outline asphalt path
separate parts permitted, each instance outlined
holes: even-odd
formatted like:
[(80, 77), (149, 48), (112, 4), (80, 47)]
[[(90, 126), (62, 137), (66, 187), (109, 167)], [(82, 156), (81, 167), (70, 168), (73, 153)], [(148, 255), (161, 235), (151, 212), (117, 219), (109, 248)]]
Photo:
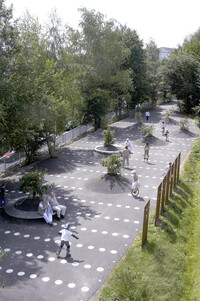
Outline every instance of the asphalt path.
[[(164, 111), (176, 107), (176, 103), (159, 106), (152, 110), (148, 123), (142, 116), (143, 125), (154, 125), (154, 136), (156, 137), (150, 146), (150, 159), (148, 163), (143, 161), (144, 143), (137, 125), (133, 119), (126, 119), (113, 124), (112, 127), (115, 131), (116, 144), (123, 149), (126, 138), (129, 138), (132, 144), (133, 153), (130, 160), (130, 168), (122, 170), (122, 174), (127, 180), (131, 180), (131, 171), (135, 168), (139, 176), (141, 185), (139, 196), (134, 199), (130, 193), (130, 188), (116, 183), (116, 187), (109, 187), (109, 183), (105, 181), (106, 168), (99, 163), (103, 157), (93, 151), (95, 146), (103, 143), (103, 136), (101, 131), (90, 133), (83, 138), (61, 149), (57, 159), (45, 159), (34, 165), (34, 169), (46, 171), (46, 181), (55, 184), (54, 190), (59, 202), (67, 206), (67, 213), (65, 219), (60, 221), (54, 220), (54, 226), (50, 227), (42, 220), (21, 220), (9, 217), (1, 208), (0, 233), (0, 246), (5, 253), (4, 259), (0, 261), (0, 284), (5, 286), (0, 292), (0, 300), (13, 301), (23, 300), (40, 301), (54, 300), (79, 301), (89, 300), (103, 284), (113, 268), (118, 262), (132, 243), (142, 227), (144, 206), (149, 199), (151, 200), (151, 210), (155, 207), (157, 190), (168, 162), (173, 162), (181, 151), (181, 162), (184, 159), (198, 135), (198, 129), (193, 121), (189, 120), (189, 133), (180, 131), (179, 123), (184, 117), (175, 112), (167, 124), (170, 134), (168, 143), (161, 133), (161, 123)], [(65, 246), (62, 251), (60, 260), (56, 258), (56, 252), (61, 239), (58, 232), (67, 221), (71, 224), (71, 231), (78, 236), (80, 240), (70, 239), (72, 257), (65, 259)], [(19, 182), (19, 177), (25, 172), (22, 170), (7, 181), (8, 200), (21, 195), (17, 189)]]

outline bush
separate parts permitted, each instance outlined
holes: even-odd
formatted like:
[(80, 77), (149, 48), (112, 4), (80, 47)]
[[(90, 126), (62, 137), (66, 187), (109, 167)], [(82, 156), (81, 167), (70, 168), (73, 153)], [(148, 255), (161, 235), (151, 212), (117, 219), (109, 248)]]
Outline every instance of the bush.
[(114, 143), (113, 139), (114, 137), (115, 131), (111, 131), (109, 127), (108, 129), (103, 131), (104, 137), (104, 146), (109, 146), (113, 144)]
[(25, 193), (30, 192), (32, 192), (32, 197), (35, 198), (36, 196), (36, 194), (42, 195), (42, 194), (47, 192), (49, 188), (50, 188), (53, 186), (52, 184), (48, 185), (44, 185), (44, 177), (45, 173), (43, 172), (30, 172), (26, 174), (20, 179), (21, 183), (19, 189), (21, 191)]
[(182, 119), (184, 120), (181, 120), (179, 124), (180, 124), (180, 129), (183, 130), (188, 131), (189, 129), (189, 123), (187, 119)]
[(154, 129), (153, 125), (152, 125), (145, 127), (141, 127), (140, 129), (141, 133), (145, 136), (143, 137), (153, 137), (153, 129)]
[(115, 175), (120, 174), (122, 165), (121, 159), (120, 155), (114, 154), (113, 154), (107, 158), (101, 160), (101, 164), (102, 166), (106, 166), (107, 168), (107, 173), (110, 175)]
[(170, 109), (166, 111), (165, 110), (164, 117), (165, 121), (168, 121), (173, 114), (174, 113), (174, 109)]
[(142, 116), (141, 112), (136, 112), (135, 114), (135, 118), (139, 124), (143, 123), (141, 121), (141, 114)]

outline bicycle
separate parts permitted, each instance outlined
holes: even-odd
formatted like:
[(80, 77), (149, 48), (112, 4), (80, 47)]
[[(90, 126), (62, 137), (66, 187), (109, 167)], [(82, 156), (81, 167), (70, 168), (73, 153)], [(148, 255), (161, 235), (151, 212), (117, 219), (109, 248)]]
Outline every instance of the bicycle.
[(134, 187), (132, 185), (131, 192), (132, 196), (134, 197), (138, 196), (139, 192), (139, 190), (140, 184), (138, 183), (137, 182), (136, 187), (132, 188)]

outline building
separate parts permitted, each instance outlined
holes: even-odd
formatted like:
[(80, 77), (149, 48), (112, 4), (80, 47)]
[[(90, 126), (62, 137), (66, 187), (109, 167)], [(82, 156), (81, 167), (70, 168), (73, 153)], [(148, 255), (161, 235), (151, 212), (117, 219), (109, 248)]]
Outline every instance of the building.
[(159, 50), (159, 60), (161, 60), (168, 57), (174, 50), (174, 48), (160, 47)]

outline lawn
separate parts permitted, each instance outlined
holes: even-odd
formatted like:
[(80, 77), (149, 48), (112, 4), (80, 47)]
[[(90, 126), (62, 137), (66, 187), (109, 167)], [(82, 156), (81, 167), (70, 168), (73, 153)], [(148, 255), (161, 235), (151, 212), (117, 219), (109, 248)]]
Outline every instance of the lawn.
[(160, 218), (159, 226), (154, 227), (154, 212), (149, 221), (148, 241), (143, 249), (141, 247), (141, 233), (136, 239), (133, 245), (129, 248), (124, 257), (113, 270), (108, 280), (107, 284), (103, 289), (99, 298), (100, 301), (109, 301), (113, 300), (117, 301), (140, 300), (154, 300), (169, 300), (194, 301), (200, 300), (200, 249), (199, 245), (200, 239), (200, 140), (199, 138), (193, 147), (183, 173), (181, 173), (180, 180), (168, 202), (163, 213)]

